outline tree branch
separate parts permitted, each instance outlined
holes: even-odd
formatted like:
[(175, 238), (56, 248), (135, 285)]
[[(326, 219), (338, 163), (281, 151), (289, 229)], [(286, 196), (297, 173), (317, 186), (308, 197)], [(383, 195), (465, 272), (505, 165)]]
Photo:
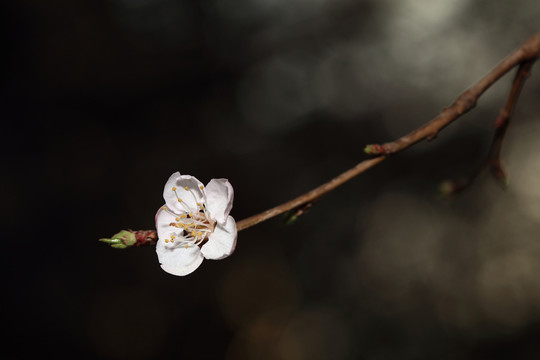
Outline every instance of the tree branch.
[(530, 75), (530, 71), (536, 59), (532, 59), (521, 63), (514, 79), (511, 90), (504, 107), (500, 112), (500, 114), (495, 123), (495, 132), (494, 136), (488, 157), (488, 159), (492, 174), (504, 185), (506, 185), (506, 175), (502, 165), (500, 156), (503, 142), (506, 133), (512, 116), (516, 106), (521, 91), (526, 80)]
[[(383, 156), (363, 161), (354, 167), (328, 182), (299, 197), (261, 213), (242, 220), (237, 224), (238, 230), (242, 230), (314, 200), (318, 198), (386, 159), (388, 155), (397, 153), (424, 139), (430, 140), (435, 138), (440, 130), (474, 107), (482, 94), (501, 77), (518, 64), (529, 63), (528, 70), (540, 54), (540, 32), (531, 37), (519, 48), (503, 60), (490, 72), (471, 87), (463, 92), (452, 105), (444, 109), (441, 113), (426, 124), (406, 135), (392, 142), (381, 145), (376, 144), (366, 146), (365, 153)], [(519, 94), (519, 89), (515, 95), (516, 99), (511, 103), (512, 109)], [(504, 126), (504, 132), (507, 125), (507, 120)], [(522, 81), (518, 88), (522, 89)], [(500, 141), (502, 142), (503, 133)]]
[(536, 59), (532, 59), (524, 61), (520, 64), (513, 81), (512, 86), (504, 107), (500, 111), (499, 115), (494, 123), (495, 131), (489, 151), (484, 162), (474, 171), (466, 177), (455, 180), (449, 180), (442, 183), (440, 187), (441, 192), (445, 195), (454, 195), (464, 190), (486, 169), (490, 168), (492, 174), (499, 182), (502, 186), (506, 186), (507, 182), (507, 178), (500, 157), (503, 141), (508, 128), (511, 117), (515, 109), (519, 95), (527, 78), (530, 76), (530, 70)]
[(326, 183), (294, 199), (275, 207), (258, 214), (242, 220), (237, 223), (237, 228), (239, 231), (245, 229), (276, 216), (315, 200), (353, 178), (365, 171), (385, 160), (388, 157), (383, 155), (372, 159), (368, 159), (361, 162), (354, 167), (348, 170)]
[[(540, 33), (537, 33), (524, 42), (519, 48), (504, 59), (487, 74), (472, 86), (466, 90), (448, 107), (426, 124), (392, 142), (381, 144), (367, 145), (364, 150), (367, 154), (378, 155), (374, 158), (365, 160), (326, 183), (294, 199), (255, 215), (242, 220), (237, 223), (237, 230), (242, 230), (286, 212), (312, 202), (351, 179), (385, 160), (390, 155), (400, 152), (424, 139), (433, 140), (442, 129), (473, 108), (482, 94), (505, 74), (516, 66), (520, 66), (505, 106), (496, 122), (496, 131), (490, 151), (489, 162), (492, 170), (496, 176), (504, 173), (500, 164), (500, 153), (502, 144), (511, 115), (515, 107), (519, 93), (534, 61), (540, 56)], [(154, 230), (144, 231), (144, 241), (139, 244), (155, 244), (156, 235)], [(140, 235), (143, 231), (130, 231)]]
[(450, 107), (446, 108), (437, 116), (426, 124), (406, 135), (392, 142), (381, 145), (371, 145), (366, 148), (366, 152), (373, 154), (391, 154), (399, 152), (424, 139), (430, 140), (435, 138), (440, 130), (441, 130), (459, 117), (473, 108), (482, 94), (492, 85), (510, 70), (521, 63), (536, 60), (540, 53), (540, 33), (537, 33), (526, 41), (521, 47), (504, 59), (486, 75), (476, 83), (461, 94)]

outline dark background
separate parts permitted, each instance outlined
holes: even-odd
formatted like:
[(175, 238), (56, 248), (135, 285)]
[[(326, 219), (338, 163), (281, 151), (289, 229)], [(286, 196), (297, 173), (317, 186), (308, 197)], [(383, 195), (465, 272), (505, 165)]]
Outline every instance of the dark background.
[(4, 76), (2, 80), (2, 145), (1, 212), (6, 225), (3, 234), (4, 309), (2, 324), (7, 336), (0, 352), (3, 358), (57, 357), (119, 359), (540, 359), (540, 85), (538, 63), (522, 95), (503, 153), (510, 176), (510, 187), (505, 192), (486, 174), (455, 200), (443, 200), (436, 194), (439, 182), (467, 174), (483, 161), (492, 135), (492, 124), (508, 90), (512, 76), (506, 77), (484, 95), (476, 109), (444, 131), (435, 142), (421, 143), (327, 195), (293, 226), (282, 226), (278, 218), (240, 232), (236, 252), (224, 261), (207, 261), (188, 277), (175, 277), (161, 271), (153, 247), (116, 251), (96, 241), (126, 228), (151, 229), (166, 179), (175, 171), (196, 176), (204, 183), (215, 177), (227, 177), (236, 189), (232, 215), (239, 220), (306, 192), (366, 158), (362, 151), (364, 144), (389, 141), (426, 122), (538, 29), (540, 5), (537, 0), (500, 1), (250, 0), (192, 1), (172, 0), (14, 0), (2, 2)]

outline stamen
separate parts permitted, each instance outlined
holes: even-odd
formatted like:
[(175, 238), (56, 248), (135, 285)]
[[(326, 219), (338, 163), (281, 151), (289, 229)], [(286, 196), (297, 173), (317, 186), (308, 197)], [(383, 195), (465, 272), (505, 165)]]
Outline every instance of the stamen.
[[(192, 196), (198, 207), (204, 206), (204, 203), (201, 204), (201, 203), (196, 200), (198, 200), (193, 191), (186, 186), (185, 190), (189, 191)], [(203, 193), (203, 198), (205, 202), (206, 200), (206, 198), (204, 192)]]
[(179, 203), (181, 203), (182, 206), (186, 212), (189, 212), (189, 208), (188, 207), (182, 200), (178, 195), (176, 191), (176, 187), (173, 187), (173, 190), (176, 196)]
[(203, 204), (207, 203), (206, 193), (204, 191), (202, 192), (203, 198)]
[[(206, 205), (205, 203), (206, 197), (203, 191), (202, 198), (198, 197), (194, 190), (187, 186), (183, 186), (185, 190), (190, 193), (194, 201), (186, 201), (184, 193), (182, 199), (178, 193), (179, 191), (174, 187), (175, 194), (178, 202), (184, 210), (177, 211), (169, 209), (166, 205), (161, 208), (171, 215), (170, 219), (175, 219), (169, 225), (179, 230), (173, 230), (179, 235), (170, 235), (170, 237), (163, 240), (167, 243), (185, 247), (186, 249), (192, 246), (201, 246), (207, 239), (209, 234), (211, 234), (214, 228), (214, 221), (211, 219), (206, 211)], [(189, 208), (192, 203), (196, 203), (197, 208)], [(199, 187), (202, 191), (205, 187), (201, 185)]]

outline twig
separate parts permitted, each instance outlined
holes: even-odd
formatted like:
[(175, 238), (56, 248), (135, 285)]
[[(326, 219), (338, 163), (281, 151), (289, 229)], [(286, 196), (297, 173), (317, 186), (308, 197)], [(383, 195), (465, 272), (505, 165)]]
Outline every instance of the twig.
[(499, 79), (515, 66), (520, 65), (518, 75), (514, 81), (511, 93), (503, 110), (497, 122), (496, 133), (490, 153), (490, 158), (492, 169), (501, 170), (499, 158), (502, 143), (511, 114), (515, 106), (519, 92), (528, 73), (533, 63), (540, 55), (540, 32), (531, 37), (520, 47), (504, 59), (486, 75), (460, 95), (451, 106), (447, 107), (438, 115), (429, 122), (406, 135), (392, 142), (381, 144), (367, 145), (364, 150), (367, 154), (380, 155), (371, 159), (365, 160), (326, 183), (294, 199), (258, 214), (242, 220), (237, 223), (237, 229), (240, 231), (315, 200), (360, 174), (385, 160), (388, 156), (402, 151), (420, 141), (426, 139), (430, 140), (435, 138), (442, 129), (473, 108), (482, 94)]
[(297, 207), (315, 200), (365, 171), (385, 160), (388, 157), (383, 155), (375, 158), (365, 160), (326, 183), (294, 199), (275, 207), (258, 214), (242, 220), (237, 223), (237, 228), (239, 231), (245, 229), (276, 216), (284, 213)]
[(530, 71), (536, 59), (532, 59), (521, 63), (514, 79), (511, 90), (504, 107), (500, 112), (499, 116), (495, 122), (495, 132), (488, 156), (488, 162), (493, 176), (505, 187), (507, 182), (506, 174), (502, 166), (501, 157), (500, 157), (503, 141), (518, 100), (521, 91), (526, 80), (530, 75)]
[(530, 74), (530, 70), (536, 59), (524, 61), (520, 64), (513, 81), (512, 86), (504, 107), (500, 111), (499, 115), (494, 123), (495, 131), (491, 145), (488, 154), (482, 164), (467, 176), (459, 179), (444, 181), (440, 186), (440, 190), (443, 195), (449, 196), (454, 195), (466, 189), (481, 174), (489, 167), (492, 174), (504, 188), (507, 184), (507, 179), (500, 156), (503, 142), (512, 115), (517, 104), (520, 92), (526, 80)]
[(486, 90), (511, 69), (519, 64), (530, 61), (534, 62), (540, 54), (540, 33), (537, 33), (526, 41), (521, 47), (504, 59), (489, 73), (482, 78), (475, 84), (461, 94), (450, 107), (446, 108), (436, 117), (426, 124), (406, 135), (392, 142), (381, 145), (370, 145), (366, 148), (366, 152), (373, 154), (391, 154), (399, 152), (424, 139), (433, 140), (441, 130), (459, 117), (473, 108), (476, 104), (478, 99)]
[[(518, 64), (530, 63), (528, 69), (540, 54), (540, 32), (531, 37), (519, 48), (498, 64), (493, 70), (464, 92), (456, 99), (452, 105), (445, 109), (437, 116), (426, 124), (406, 135), (392, 142), (381, 145), (377, 144), (366, 146), (365, 153), (383, 156), (364, 161), (325, 184), (299, 197), (261, 213), (242, 220), (237, 224), (238, 230), (242, 230), (283, 213), (318, 198), (386, 159), (388, 155), (395, 154), (424, 139), (430, 140), (435, 138), (439, 131), (475, 106), (479, 97), (496, 81)], [(511, 107), (516, 102), (513, 100)], [(519, 89), (515, 96), (519, 95)]]

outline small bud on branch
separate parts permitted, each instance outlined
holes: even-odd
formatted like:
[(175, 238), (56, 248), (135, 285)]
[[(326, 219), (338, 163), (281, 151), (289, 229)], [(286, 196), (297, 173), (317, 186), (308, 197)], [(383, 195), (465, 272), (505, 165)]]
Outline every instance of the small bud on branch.
[(123, 249), (134, 246), (136, 247), (150, 245), (155, 245), (157, 241), (157, 236), (156, 231), (152, 230), (123, 230), (118, 233), (114, 235), (110, 238), (102, 238), (98, 240), (100, 241), (109, 244), (112, 248)]
[(368, 145), (364, 148), (364, 152), (367, 154), (372, 155), (379, 155), (386, 154), (386, 150), (385, 150), (384, 146), (377, 144), (370, 144), (372, 145)]
[(127, 230), (123, 230), (118, 233), (112, 236), (112, 238), (102, 238), (98, 240), (102, 242), (107, 243), (112, 247), (119, 249), (124, 249), (132, 246), (136, 243), (136, 239), (135, 234)]

